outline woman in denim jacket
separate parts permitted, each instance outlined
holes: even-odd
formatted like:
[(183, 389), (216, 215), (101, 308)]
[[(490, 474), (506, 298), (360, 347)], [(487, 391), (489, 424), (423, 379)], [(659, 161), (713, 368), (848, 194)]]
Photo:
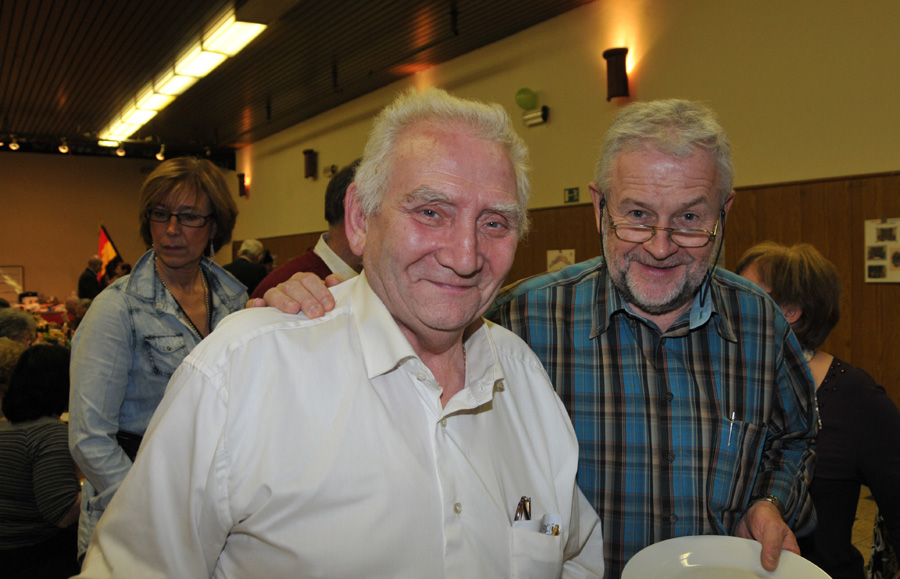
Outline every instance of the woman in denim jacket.
[[(79, 531), (79, 557), (83, 557), (96, 524), (132, 464), (141, 439), (173, 373), (190, 351), (227, 315), (242, 308), (247, 300), (246, 288), (212, 260), (215, 251), (229, 242), (238, 212), (220, 170), (206, 159), (176, 158), (163, 162), (146, 180), (141, 191), (140, 231), (143, 239), (151, 248), (136, 263), (130, 275), (120, 278), (97, 296), (74, 336), (72, 346), (69, 444), (74, 460), (85, 476)], [(210, 258), (203, 257), (208, 249)]]

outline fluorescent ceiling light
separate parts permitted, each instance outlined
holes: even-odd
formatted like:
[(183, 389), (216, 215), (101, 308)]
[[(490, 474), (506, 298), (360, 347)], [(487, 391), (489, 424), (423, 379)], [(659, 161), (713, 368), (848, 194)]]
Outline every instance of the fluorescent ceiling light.
[(158, 77), (154, 83), (155, 91), (163, 95), (168, 95), (174, 97), (183, 93), (199, 79), (195, 77), (180, 75), (175, 73), (174, 69), (170, 69)]
[(148, 86), (137, 99), (136, 104), (137, 108), (139, 109), (155, 111), (159, 111), (163, 109), (174, 100), (175, 96), (154, 92), (152, 86)]
[[(236, 54), (264, 30), (267, 26), (263, 24), (243, 22), (237, 22), (233, 6), (198, 40), (195, 36), (193, 43), (180, 54), (175, 63), (157, 76), (152, 83), (139, 92), (137, 96), (99, 136), (101, 146), (119, 147), (121, 141), (126, 141), (161, 110), (189, 88), (200, 78), (206, 75), (231, 56)], [(125, 154), (124, 149), (120, 147), (118, 154)]]
[(123, 114), (123, 123), (131, 125), (136, 125), (139, 127), (145, 124), (157, 114), (157, 111), (153, 110), (145, 110), (137, 108), (134, 108)]
[(205, 76), (227, 59), (227, 55), (214, 52), (204, 51), (199, 42), (194, 47), (184, 54), (176, 61), (175, 68), (175, 73), (187, 76), (198, 77), (203, 77)]
[(234, 56), (265, 29), (267, 25), (247, 22), (238, 22), (233, 14), (225, 18), (220, 25), (203, 39), (203, 49), (224, 54), (230, 56)]

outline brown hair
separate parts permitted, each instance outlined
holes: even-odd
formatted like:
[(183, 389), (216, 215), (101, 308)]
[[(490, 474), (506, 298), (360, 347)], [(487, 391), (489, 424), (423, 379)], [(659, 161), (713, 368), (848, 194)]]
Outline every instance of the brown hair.
[(237, 207), (230, 193), (221, 170), (208, 160), (189, 157), (180, 157), (167, 160), (158, 166), (146, 179), (141, 189), (140, 206), (140, 234), (146, 245), (152, 246), (148, 210), (161, 203), (163, 199), (172, 193), (184, 192), (205, 193), (209, 198), (213, 213), (212, 220), (215, 225), (213, 244), (216, 251), (230, 241), (238, 212)]
[(839, 307), (841, 288), (841, 282), (835, 266), (810, 244), (802, 243), (789, 247), (767, 240), (748, 249), (738, 262), (735, 271), (739, 274), (752, 264), (756, 265), (759, 279), (771, 288), (770, 295), (780, 307), (798, 306), (802, 311), (801, 316), (792, 324), (792, 328), (802, 346), (809, 349), (815, 349), (821, 346), (840, 319)]

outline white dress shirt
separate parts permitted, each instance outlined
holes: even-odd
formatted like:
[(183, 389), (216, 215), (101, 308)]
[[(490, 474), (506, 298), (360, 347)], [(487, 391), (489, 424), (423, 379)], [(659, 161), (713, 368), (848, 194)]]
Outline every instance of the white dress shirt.
[[(242, 311), (229, 317), (189, 355), (174, 376), (149, 427), (136, 462), (100, 523), (80, 577), (408, 577), (412, 578), (603, 577), (600, 520), (576, 487), (577, 444), (572, 426), (539, 361), (519, 338), (488, 321), (467, 340), (467, 385), (441, 408), (439, 384), (411, 347), (363, 274), (333, 289), (338, 305), (323, 318), (312, 320), (268, 308)], [(560, 515), (559, 537), (513, 526), (513, 515), (521, 496), (531, 496), (533, 520), (547, 513)]]

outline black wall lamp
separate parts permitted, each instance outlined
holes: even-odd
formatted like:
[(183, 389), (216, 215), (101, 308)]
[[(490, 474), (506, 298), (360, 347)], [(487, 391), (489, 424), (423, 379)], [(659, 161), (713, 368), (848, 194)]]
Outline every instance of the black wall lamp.
[(603, 52), (603, 57), (607, 62), (607, 88), (608, 90), (607, 101), (617, 97), (626, 97), (630, 96), (626, 68), (626, 57), (628, 52), (628, 48), (612, 48)]

